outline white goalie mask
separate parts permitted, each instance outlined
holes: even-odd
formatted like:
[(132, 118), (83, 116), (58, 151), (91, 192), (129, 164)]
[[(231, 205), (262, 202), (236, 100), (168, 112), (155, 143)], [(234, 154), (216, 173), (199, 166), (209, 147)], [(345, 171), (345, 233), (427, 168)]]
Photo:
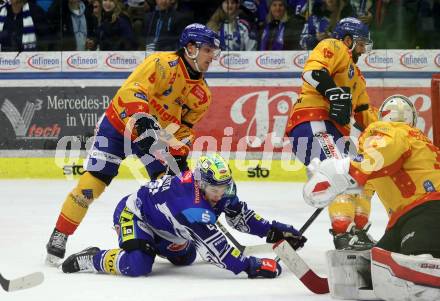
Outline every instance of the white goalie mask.
[(404, 122), (411, 126), (416, 126), (418, 117), (417, 112), (413, 104), (407, 96), (401, 95), (392, 95), (384, 101), (379, 109), (379, 120), (385, 121), (398, 122)]

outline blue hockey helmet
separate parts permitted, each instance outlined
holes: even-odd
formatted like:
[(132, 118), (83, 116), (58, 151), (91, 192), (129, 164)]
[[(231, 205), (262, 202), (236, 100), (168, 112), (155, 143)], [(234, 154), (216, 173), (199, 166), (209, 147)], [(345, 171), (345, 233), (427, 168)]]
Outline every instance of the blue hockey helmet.
[(366, 52), (371, 51), (373, 44), (372, 40), (370, 39), (370, 35), (369, 30), (367, 25), (362, 22), (358, 19), (353, 17), (347, 17), (349, 18), (344, 18), (339, 21), (336, 26), (333, 33), (333, 37), (337, 39), (343, 39), (347, 35), (351, 36), (354, 42), (361, 41), (365, 42)]
[(198, 23), (194, 23), (187, 26), (183, 31), (180, 37), (179, 41), (179, 45), (182, 49), (189, 43), (195, 43), (199, 47), (202, 45), (206, 45), (215, 48), (221, 48), (220, 41), (218, 34), (206, 26)]

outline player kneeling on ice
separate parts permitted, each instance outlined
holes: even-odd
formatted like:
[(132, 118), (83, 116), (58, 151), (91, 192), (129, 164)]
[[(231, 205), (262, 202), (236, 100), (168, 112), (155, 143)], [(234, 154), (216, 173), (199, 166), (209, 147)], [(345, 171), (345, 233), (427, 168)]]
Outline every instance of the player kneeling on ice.
[[(312, 176), (304, 187), (303, 195), (306, 202), (315, 207), (325, 207), (340, 193), (361, 187), (368, 181), (374, 188), (389, 215), (389, 221), (384, 234), (371, 251), (371, 271), (372, 285), (376, 296), (388, 300), (440, 300), (440, 234), (440, 150), (416, 127), (417, 113), (409, 98), (401, 95), (393, 95), (386, 99), (379, 110), (379, 121), (370, 124), (359, 139), (359, 155), (354, 159), (328, 159), (321, 162), (317, 162)], [(350, 266), (365, 277), (365, 265), (369, 269), (370, 251), (359, 252), (351, 251), (329, 251), (330, 290), (350, 285), (368, 286), (368, 279), (351, 279), (356, 273), (349, 273), (342, 267), (338, 269), (337, 261), (345, 267)], [(347, 298), (342, 289), (335, 293), (339, 297)], [(352, 297), (356, 294), (346, 288), (345, 293)]]
[(119, 242), (119, 249), (102, 250), (93, 247), (72, 255), (66, 259), (62, 265), (63, 272), (70, 273), (84, 271), (138, 276), (150, 274), (156, 255), (165, 258), (175, 265), (179, 266), (192, 264), (196, 257), (196, 251), (208, 262), (229, 270), (236, 274), (245, 271), (249, 278), (274, 278), (281, 273), (281, 267), (274, 259), (246, 257), (229, 245), (225, 236), (217, 228), (215, 224), (220, 214), (224, 212), (229, 225), (240, 231), (266, 238), (266, 242), (274, 242), (284, 239), (296, 249), (302, 247), (306, 240), (293, 226), (274, 221), (270, 222), (259, 216), (237, 197), (236, 188), (228, 164), (220, 155), (214, 154), (201, 157), (198, 161), (194, 172), (186, 171), (180, 176), (165, 176), (142, 187), (135, 193), (123, 198), (116, 207), (114, 214), (114, 224), (117, 231)]

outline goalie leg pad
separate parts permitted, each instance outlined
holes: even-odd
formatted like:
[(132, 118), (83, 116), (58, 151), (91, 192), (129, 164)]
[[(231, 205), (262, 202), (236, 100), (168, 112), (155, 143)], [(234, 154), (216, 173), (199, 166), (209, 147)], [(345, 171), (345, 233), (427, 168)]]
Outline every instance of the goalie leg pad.
[(333, 298), (338, 299), (372, 300), (380, 300), (374, 296), (371, 285), (370, 260), (370, 250), (363, 251), (341, 250), (331, 250), (326, 253), (329, 275), (328, 277), (330, 293)]
[(389, 251), (376, 247), (372, 249), (372, 279), (375, 294), (379, 297), (388, 301), (400, 301), (404, 300), (417, 301), (440, 300), (440, 259), (427, 255), (405, 255)]

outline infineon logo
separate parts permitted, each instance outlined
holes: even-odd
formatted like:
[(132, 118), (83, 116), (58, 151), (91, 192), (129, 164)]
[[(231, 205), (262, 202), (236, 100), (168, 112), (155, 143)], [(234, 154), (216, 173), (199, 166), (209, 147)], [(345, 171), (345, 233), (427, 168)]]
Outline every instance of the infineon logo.
[(364, 60), (366, 65), (374, 69), (385, 70), (391, 67), (392, 67), (393, 63), (394, 62), (392, 57), (389, 57), (385, 54), (381, 54), (377, 52), (372, 52), (366, 56)]
[(428, 60), (427, 56), (423, 55), (424, 54), (416, 55), (411, 52), (410, 52), (403, 54), (400, 58), (400, 63), (405, 67), (411, 69), (422, 69), (428, 66)]
[(60, 59), (51, 57), (48, 57), (43, 54), (37, 54), (30, 56), (27, 60), (27, 64), (32, 68), (40, 70), (51, 70), (60, 67)]
[(436, 66), (440, 68), (440, 54), (437, 54), (434, 59), (434, 62)]
[(73, 54), (67, 58), (67, 63), (69, 67), (76, 69), (84, 70), (95, 69), (98, 67), (98, 60), (96, 56), (97, 55), (85, 55), (78, 53), (74, 54)]
[(262, 54), (256, 58), (256, 63), (260, 68), (268, 70), (272, 70), (281, 69), (286, 67), (286, 58), (276, 54)]
[(20, 66), (20, 59), (16, 58), (13, 59), (9, 58), (5, 58), (1, 56), (0, 57), (0, 70), (14, 70), (19, 68)]
[(219, 61), (220, 65), (227, 69), (234, 70), (241, 70), (246, 68), (249, 64), (249, 60), (248, 58), (244, 58), (239, 54), (227, 54), (223, 56), (222, 56)]
[(123, 69), (123, 70), (132, 69), (138, 65), (138, 63), (136, 57), (132, 56), (128, 56), (123, 54), (110, 54), (105, 60), (105, 64), (111, 68), (120, 70)]
[(302, 69), (304, 66), (309, 56), (309, 53), (307, 52), (303, 52), (297, 55), (293, 58), (293, 64), (298, 67)]

